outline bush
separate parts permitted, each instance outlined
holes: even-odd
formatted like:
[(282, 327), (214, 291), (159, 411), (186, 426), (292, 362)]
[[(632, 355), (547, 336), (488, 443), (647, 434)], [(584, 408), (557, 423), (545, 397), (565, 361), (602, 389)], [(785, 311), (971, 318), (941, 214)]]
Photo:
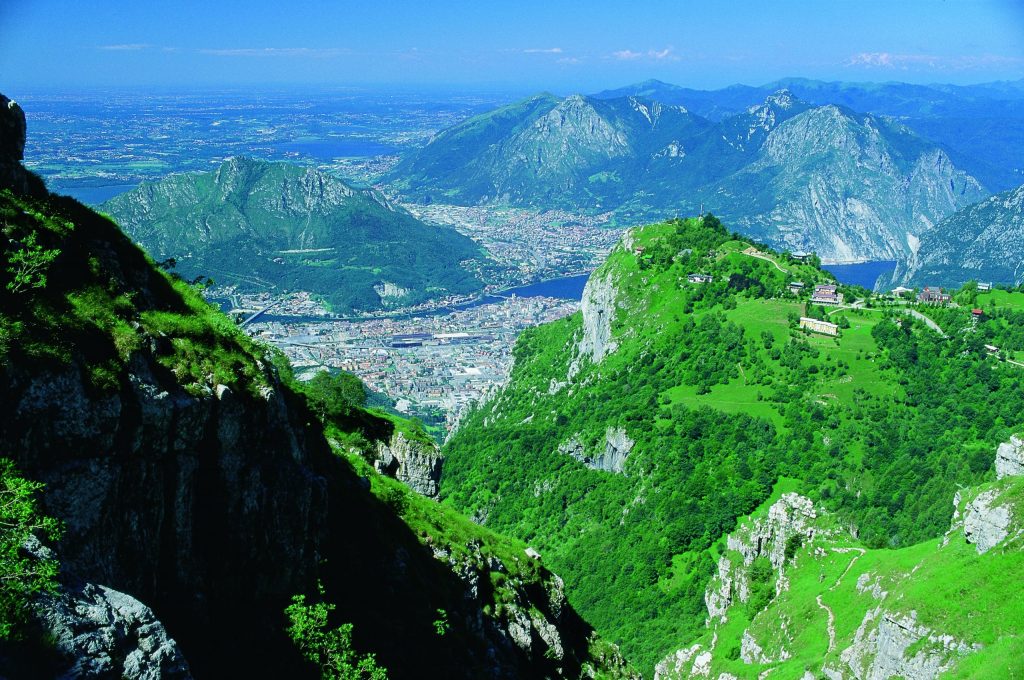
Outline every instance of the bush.
[(0, 458), (0, 639), (18, 639), (22, 637), (21, 627), (24, 623), (30, 599), (38, 593), (55, 591), (58, 566), (56, 560), (42, 559), (28, 554), (23, 547), (34, 536), (56, 540), (61, 532), (57, 521), (40, 513), (35, 496), (44, 485), (21, 478), (10, 460)]
[[(352, 624), (342, 624), (334, 628), (328, 628), (328, 616), (336, 609), (336, 605), (323, 602), (307, 605), (305, 595), (296, 595), (285, 611), (289, 621), (287, 633), (306, 659), (319, 666), (323, 680), (387, 680), (387, 670), (377, 664), (375, 656), (371, 654), (360, 654), (352, 649)], [(324, 591), (321, 585), (320, 591), (321, 597)]]

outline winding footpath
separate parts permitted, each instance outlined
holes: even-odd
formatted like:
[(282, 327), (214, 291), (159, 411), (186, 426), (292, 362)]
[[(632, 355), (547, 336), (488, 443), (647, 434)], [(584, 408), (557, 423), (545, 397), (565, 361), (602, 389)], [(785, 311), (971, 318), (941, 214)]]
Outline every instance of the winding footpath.
[[(817, 606), (826, 612), (828, 618), (827, 625), (827, 630), (829, 642), (827, 653), (831, 652), (835, 649), (836, 643), (835, 618), (833, 610), (823, 602), (821, 594), (816, 597)], [(833, 552), (845, 554), (851, 552), (859, 553), (851, 559), (846, 568), (836, 581), (828, 590), (830, 592), (834, 590), (840, 585), (855, 563), (861, 557), (866, 553), (865, 549), (856, 547), (838, 548), (830, 548)]]

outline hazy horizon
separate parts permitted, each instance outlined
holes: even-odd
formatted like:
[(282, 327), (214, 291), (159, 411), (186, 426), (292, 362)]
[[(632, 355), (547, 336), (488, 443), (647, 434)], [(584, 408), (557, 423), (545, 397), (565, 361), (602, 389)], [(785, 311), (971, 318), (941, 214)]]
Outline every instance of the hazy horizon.
[(100, 7), (63, 0), (13, 0), (0, 7), (0, 73), (4, 89), (123, 89), (356, 87), (509, 92), (595, 92), (652, 78), (694, 89), (717, 89), (738, 83), (755, 86), (794, 76), (827, 81), (971, 84), (1024, 78), (1024, 6), (1012, 0), (819, 3), (797, 0), (766, 5), (749, 1), (715, 4), (658, 0), (626, 6), (605, 0), (577, 9), (573, 4), (530, 0), (512, 6), (459, 2), (431, 5), (389, 0), (365, 5), (285, 6), (261, 0), (207, 4), (187, 1), (164, 6), (115, 2)]

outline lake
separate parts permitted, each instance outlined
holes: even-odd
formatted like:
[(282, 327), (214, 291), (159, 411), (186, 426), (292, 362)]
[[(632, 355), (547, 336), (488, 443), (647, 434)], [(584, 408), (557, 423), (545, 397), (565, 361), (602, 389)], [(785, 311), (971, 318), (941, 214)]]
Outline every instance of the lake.
[[(391, 315), (387, 318), (402, 319), (443, 315), (488, 304), (497, 303), (514, 295), (518, 297), (549, 297), (570, 300), (581, 300), (584, 287), (590, 274), (586, 273), (543, 281), (511, 288), (494, 293), (469, 302), (413, 313)], [(289, 316), (266, 314), (259, 317), (258, 321), (286, 323), (313, 323), (333, 320), (329, 317)], [(225, 311), (231, 308), (231, 301), (224, 299), (211, 299)], [(359, 317), (340, 317), (347, 320), (367, 320)]]
[(116, 196), (138, 187), (134, 184), (119, 184), (117, 185), (91, 186), (77, 187), (56, 187), (51, 189), (56, 193), (70, 196), (87, 205), (94, 206), (98, 205)]
[(833, 274), (840, 283), (851, 285), (858, 285), (872, 291), (879, 276), (891, 274), (895, 270), (897, 261), (873, 261), (863, 263), (822, 265), (822, 268)]

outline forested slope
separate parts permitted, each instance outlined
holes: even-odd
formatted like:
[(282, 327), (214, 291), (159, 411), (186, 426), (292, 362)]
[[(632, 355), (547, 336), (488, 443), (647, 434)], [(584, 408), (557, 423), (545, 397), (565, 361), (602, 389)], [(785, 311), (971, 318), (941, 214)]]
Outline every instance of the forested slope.
[[(900, 547), (939, 535), (948, 525), (949, 508), (957, 486), (977, 483), (991, 467), (991, 448), (1009, 436), (1024, 407), (1024, 372), (985, 355), (979, 333), (939, 334), (905, 314), (903, 307), (826, 310), (807, 303), (814, 284), (832, 280), (826, 272), (742, 240), (709, 216), (631, 229), (589, 281), (580, 314), (523, 333), (515, 349), (515, 364), (508, 386), (470, 416), (448, 444), (441, 493), (447, 502), (493, 527), (534, 543), (567, 580), (569, 600), (646, 671), (704, 625), (704, 589), (735, 520), (763, 503), (779, 480), (825, 506), (868, 547)], [(799, 316), (826, 316), (840, 327), (838, 338), (797, 329)], [(841, 287), (848, 303), (867, 292)], [(712, 283), (690, 283), (693, 273), (712, 275)], [(806, 284), (800, 293), (789, 291), (793, 279)], [(968, 309), (960, 309), (963, 324), (970, 325)]]

